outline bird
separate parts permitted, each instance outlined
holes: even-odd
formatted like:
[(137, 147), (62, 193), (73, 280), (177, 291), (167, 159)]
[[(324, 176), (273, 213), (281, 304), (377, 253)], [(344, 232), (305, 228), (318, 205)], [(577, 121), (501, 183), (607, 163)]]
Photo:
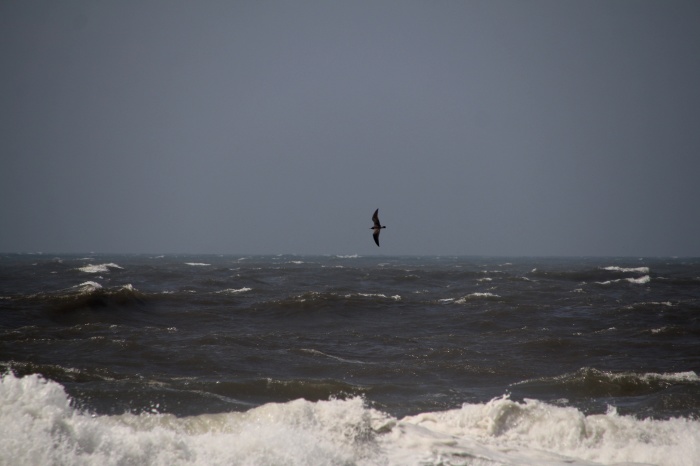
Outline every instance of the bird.
[(380, 223), (378, 216), (378, 209), (376, 209), (372, 217), (372, 218), (374, 225), (374, 226), (370, 228), (373, 230), (373, 236), (374, 240), (378, 247), (379, 247), (379, 235), (382, 228), (386, 228), (386, 226), (382, 226)]

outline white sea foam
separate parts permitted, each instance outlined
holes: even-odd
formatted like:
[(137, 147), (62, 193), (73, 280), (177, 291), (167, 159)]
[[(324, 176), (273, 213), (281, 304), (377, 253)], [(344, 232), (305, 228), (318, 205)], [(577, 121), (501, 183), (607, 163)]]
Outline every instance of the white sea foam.
[(651, 280), (649, 275), (644, 275), (644, 276), (637, 278), (627, 278), (626, 280), (631, 283), (636, 284), (645, 284), (650, 282)]
[(236, 289), (231, 289), (233, 288), (221, 290), (216, 292), (218, 294), (236, 294), (243, 293), (248, 291), (252, 291), (252, 288), (246, 287), (242, 287), (244, 288)]
[(610, 271), (629, 272), (648, 274), (650, 270), (649, 267), (624, 268), (623, 267), (615, 266), (609, 266), (602, 268), (605, 270)]
[(500, 298), (499, 295), (487, 292), (475, 292), (457, 299), (453, 298), (448, 298), (438, 299), (438, 303), (449, 304), (447, 303), (464, 304), (469, 301), (477, 299), (487, 299)]
[(212, 264), (202, 263), (187, 262), (184, 264), (191, 266), (209, 266)]
[(622, 279), (610, 280), (602, 282), (596, 282), (597, 284), (604, 285), (609, 285), (614, 283), (618, 283), (624, 281), (634, 284), (644, 284), (648, 283), (652, 280), (649, 275), (645, 275), (638, 278), (626, 278)]
[(634, 309), (638, 307), (659, 306), (668, 307), (672, 307), (675, 305), (669, 301), (662, 302), (652, 301), (650, 302), (641, 302), (632, 304), (625, 307), (625, 309)]
[(229, 464), (309, 465), (326, 464), (387, 465), (543, 465), (569, 465), (631, 463), (683, 466), (696, 464), (700, 454), (700, 421), (683, 418), (664, 420), (639, 419), (618, 415), (613, 408), (607, 414), (585, 415), (574, 407), (558, 406), (534, 400), (515, 402), (505, 397), (478, 404), (464, 404), (460, 409), (420, 414), (397, 419), (367, 406), (361, 398), (312, 402), (300, 399), (286, 403), (271, 403), (245, 411), (182, 417), (159, 413), (156, 404), (150, 413), (107, 416), (84, 413), (74, 408), (61, 385), (32, 375), (19, 378), (7, 373), (0, 380), (0, 464), (26, 465), (43, 464), (115, 465), (120, 464), (218, 465)]
[(485, 404), (465, 404), (461, 409), (437, 413), (428, 413), (406, 418), (400, 422), (427, 428), (431, 435), (442, 434), (445, 440), (453, 440), (452, 446), (445, 441), (445, 457), (453, 447), (458, 455), (460, 450), (478, 448), (475, 456), (507, 464), (579, 464), (587, 461), (605, 463), (635, 462), (665, 465), (692, 465), (700, 452), (700, 422), (684, 419), (673, 419), (665, 421), (643, 420), (617, 415), (614, 409), (603, 415), (585, 415), (573, 407), (560, 407), (533, 400), (518, 403), (502, 397)]
[(92, 281), (88, 281), (80, 284), (72, 288), (75, 289), (81, 293), (89, 293), (102, 288), (102, 285), (96, 282)]
[(693, 371), (685, 371), (687, 372), (671, 373), (647, 373), (640, 376), (641, 379), (646, 380), (659, 380), (676, 383), (681, 382), (696, 383), (700, 382), (700, 376)]
[(86, 266), (84, 266), (77, 269), (81, 271), (87, 273), (105, 273), (110, 271), (110, 269), (123, 269), (122, 267), (114, 263), (107, 263), (105, 264), (101, 264), (95, 265), (89, 264)]
[[(396, 301), (400, 301), (402, 299), (400, 295), (387, 296), (387, 295), (379, 293), (358, 293), (355, 295), (363, 297), (377, 298), (392, 299)], [(348, 298), (350, 298), (354, 296), (353, 294), (347, 294), (343, 297)]]
[(500, 298), (499, 295), (488, 292), (475, 292), (453, 301), (457, 304), (464, 304), (470, 300), (479, 299), (487, 299)]

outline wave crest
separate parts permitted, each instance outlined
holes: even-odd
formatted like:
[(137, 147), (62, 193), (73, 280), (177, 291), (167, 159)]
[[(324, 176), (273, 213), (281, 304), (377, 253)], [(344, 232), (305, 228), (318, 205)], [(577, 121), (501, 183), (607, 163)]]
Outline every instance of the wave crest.
[[(680, 418), (665, 420), (643, 420), (620, 415), (612, 408), (605, 414), (586, 415), (574, 407), (562, 407), (531, 399), (518, 402), (502, 397), (478, 404), (465, 403), (461, 408), (439, 412), (428, 412), (397, 419), (367, 406), (361, 397), (312, 401), (300, 399), (284, 403), (268, 403), (247, 411), (179, 417), (168, 414), (148, 413), (105, 416), (86, 413), (76, 409), (60, 384), (32, 375), (20, 377), (5, 373), (0, 383), (0, 464), (285, 464), (294, 465), (327, 464), (389, 465), (464, 464), (465, 458), (478, 464), (541, 465), (642, 462), (663, 465), (692, 465), (700, 455), (700, 421)], [(695, 380), (698, 375), (686, 374), (680, 377)]]
[(107, 263), (95, 265), (89, 264), (85, 266), (77, 268), (79, 271), (87, 273), (105, 273), (110, 272), (111, 269), (119, 269), (123, 270), (124, 268), (114, 263)]
[(560, 387), (563, 392), (574, 396), (585, 397), (630, 396), (637, 396), (662, 390), (677, 384), (700, 384), (700, 377), (693, 371), (674, 373), (646, 373), (640, 374), (632, 372), (623, 372), (617, 373), (586, 367), (576, 372), (553, 377), (545, 377), (516, 383), (512, 385), (526, 387), (536, 391), (540, 387), (550, 387), (554, 385)]

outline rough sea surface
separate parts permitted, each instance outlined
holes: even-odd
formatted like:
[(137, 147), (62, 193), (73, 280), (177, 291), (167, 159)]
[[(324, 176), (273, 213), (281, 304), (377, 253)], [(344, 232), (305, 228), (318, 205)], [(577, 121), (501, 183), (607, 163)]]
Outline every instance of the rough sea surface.
[(298, 256), (7, 255), (0, 255), (0, 465), (124, 465), (135, 464), (268, 465), (556, 465), (621, 464), (700, 465), (700, 258), (534, 258)]

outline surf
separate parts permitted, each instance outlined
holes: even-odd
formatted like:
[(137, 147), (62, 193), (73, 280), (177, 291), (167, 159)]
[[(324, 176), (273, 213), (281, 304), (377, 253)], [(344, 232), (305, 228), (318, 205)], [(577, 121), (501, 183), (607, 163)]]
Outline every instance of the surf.
[(549, 465), (584, 465), (593, 462), (605, 464), (631, 462), (664, 465), (691, 465), (700, 455), (700, 421), (684, 418), (653, 420), (619, 415), (613, 407), (605, 413), (588, 415), (573, 407), (558, 406), (535, 400), (514, 401), (505, 396), (483, 403), (464, 403), (460, 409), (421, 413), (399, 419), (372, 407), (361, 397), (315, 401), (298, 399), (284, 403), (269, 403), (241, 412), (228, 412), (181, 417), (158, 412), (157, 406), (146, 412), (115, 415), (98, 415), (76, 408), (62, 385), (35, 374), (22, 377), (7, 372), (0, 380), (0, 463), (19, 465), (52, 464), (112, 465), (121, 464), (169, 464), (173, 465), (264, 464), (310, 465), (321, 464), (394, 465), (462, 465), (466, 464)]

